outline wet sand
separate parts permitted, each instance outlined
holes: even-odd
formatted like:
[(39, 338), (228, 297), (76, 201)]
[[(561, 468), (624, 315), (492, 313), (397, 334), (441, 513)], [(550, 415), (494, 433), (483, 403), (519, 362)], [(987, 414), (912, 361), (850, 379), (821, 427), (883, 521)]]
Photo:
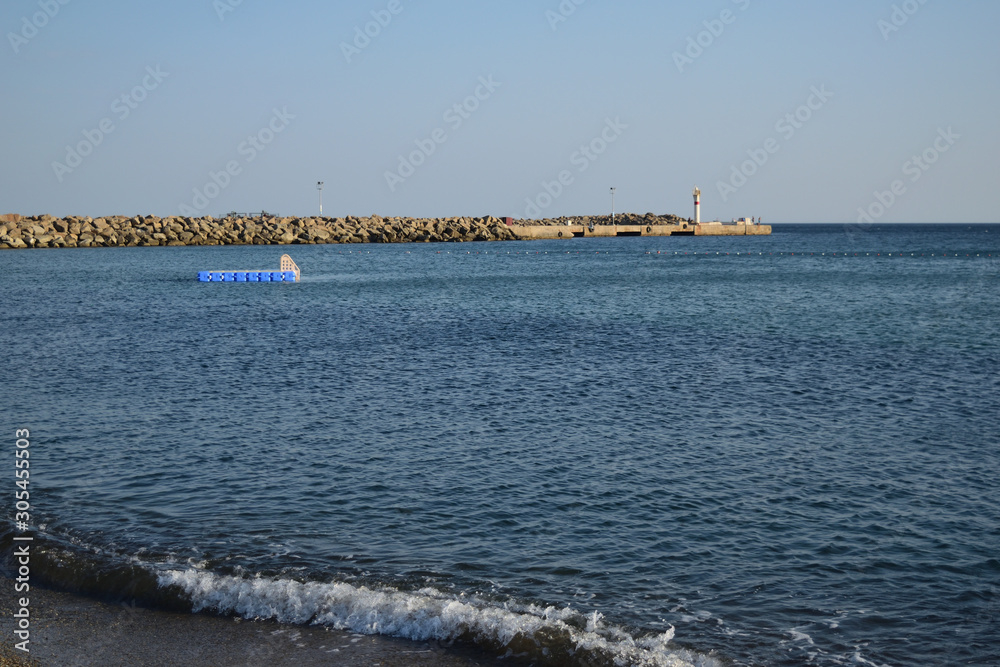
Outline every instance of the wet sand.
[(15, 598), (12, 580), (0, 578), (4, 593), (0, 598), (0, 667), (28, 665), (90, 666), (137, 666), (184, 665), (195, 667), (298, 665), (309, 667), (324, 665), (353, 666), (421, 666), (467, 667), (476, 665), (513, 664), (508, 660), (500, 661), (475, 649), (384, 637), (361, 635), (319, 627), (296, 626), (267, 621), (252, 621), (201, 614), (173, 613), (120, 604), (110, 604), (70, 594), (34, 588), (30, 591), (31, 637), (29, 660), (20, 660), (24, 652), (13, 650)]

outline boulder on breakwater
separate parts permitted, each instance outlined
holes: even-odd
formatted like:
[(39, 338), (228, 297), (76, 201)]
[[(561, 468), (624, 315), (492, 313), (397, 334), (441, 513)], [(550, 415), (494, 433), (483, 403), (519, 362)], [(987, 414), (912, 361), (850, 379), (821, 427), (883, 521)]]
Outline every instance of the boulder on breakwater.
[[(336, 218), (328, 217), (234, 216), (222, 218), (204, 217), (109, 216), (96, 218), (71, 216), (61, 218), (45, 215), (24, 217), (14, 214), (0, 216), (0, 249), (75, 247), (189, 246), (199, 245), (279, 245), (302, 244), (503, 241), (520, 239), (517, 227), (527, 225), (610, 224), (610, 216), (588, 216), (535, 220), (509, 220), (490, 216), (480, 217), (422, 218), (369, 216)], [(671, 215), (659, 216), (649, 213), (643, 216), (624, 214), (614, 216), (616, 224), (673, 224), (681, 219)]]

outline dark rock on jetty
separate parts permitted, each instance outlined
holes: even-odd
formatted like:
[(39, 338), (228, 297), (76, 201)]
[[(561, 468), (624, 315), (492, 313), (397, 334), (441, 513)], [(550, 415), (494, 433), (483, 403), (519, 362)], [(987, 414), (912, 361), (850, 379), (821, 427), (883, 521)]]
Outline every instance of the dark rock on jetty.
[[(478, 218), (464, 217), (429, 219), (372, 216), (367, 218), (293, 217), (265, 216), (251, 217), (201, 218), (144, 216), (74, 217), (57, 218), (47, 215), (27, 217), (12, 214), (0, 216), (0, 248), (92, 247), (223, 245), (260, 245), (491, 241), (519, 240), (518, 227), (576, 224), (610, 225), (610, 216), (591, 216), (536, 220), (506, 220), (490, 216)], [(625, 214), (615, 216), (616, 224), (672, 224), (681, 220), (674, 215), (659, 216), (649, 213), (644, 216)]]
[(611, 215), (589, 216), (572, 216), (539, 220), (515, 220), (514, 225), (533, 226), (550, 226), (581, 225), (588, 226), (592, 224), (596, 226), (621, 225), (675, 225), (686, 221), (686, 219), (671, 214), (657, 215), (649, 212), (643, 215), (629, 213), (615, 214), (613, 224)]

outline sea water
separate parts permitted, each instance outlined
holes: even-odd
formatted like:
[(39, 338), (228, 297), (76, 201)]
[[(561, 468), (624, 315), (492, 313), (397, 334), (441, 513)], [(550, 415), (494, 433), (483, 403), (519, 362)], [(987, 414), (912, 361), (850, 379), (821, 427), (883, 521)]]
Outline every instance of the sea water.
[[(494, 654), (545, 664), (696, 665), (984, 665), (1000, 663), (1000, 450), (1000, 225), (823, 226), (778, 224), (770, 237), (586, 239), (501, 243), (43, 250), (0, 252), (4, 332), (3, 405), (11, 449), (16, 428), (30, 428), (34, 577), (76, 590), (168, 607), (306, 623), (414, 638), (460, 639)], [(302, 267), (298, 284), (199, 284), (198, 270), (275, 268), (284, 250)], [(13, 525), (8, 519), (2, 546), (10, 554)]]

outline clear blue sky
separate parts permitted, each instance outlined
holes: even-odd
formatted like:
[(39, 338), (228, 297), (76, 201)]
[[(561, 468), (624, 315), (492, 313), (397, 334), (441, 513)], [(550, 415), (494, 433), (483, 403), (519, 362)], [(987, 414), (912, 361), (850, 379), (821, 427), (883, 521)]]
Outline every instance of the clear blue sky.
[(1000, 217), (1000, 39), (1000, 4), (993, 0), (845, 0), (838, 2), (731, 0), (692, 3), (580, 1), (377, 0), (357, 2), (200, 0), (176, 3), (114, 0), (6, 0), (0, 9), (0, 80), (4, 94), (0, 132), (0, 212), (64, 215), (218, 213), (264, 209), (287, 215), (314, 215), (318, 207), (317, 181), (322, 181), (325, 215), (577, 215), (609, 212), (613, 185), (616, 211), (691, 214), (691, 188), (701, 186), (705, 219), (762, 216), (765, 222), (842, 222), (858, 220), (860, 207), (881, 222), (996, 222)]

